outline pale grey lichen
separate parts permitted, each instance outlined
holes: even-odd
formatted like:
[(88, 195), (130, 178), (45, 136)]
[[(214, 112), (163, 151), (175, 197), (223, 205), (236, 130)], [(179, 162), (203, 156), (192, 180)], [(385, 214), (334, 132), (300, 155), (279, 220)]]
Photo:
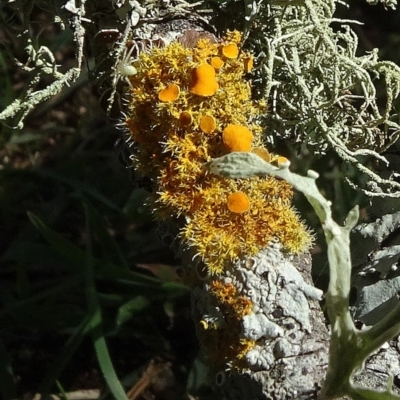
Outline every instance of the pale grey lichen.
[[(16, 129), (22, 129), (26, 116), (36, 107), (51, 97), (58, 94), (67, 87), (74, 84), (82, 74), (85, 59), (83, 50), (85, 44), (91, 48), (91, 79), (103, 90), (111, 89), (115, 95), (118, 79), (109, 79), (121, 65), (122, 56), (126, 53), (126, 47), (128, 39), (138, 36), (144, 39), (155, 39), (161, 36), (168, 37), (168, 32), (173, 30), (162, 26), (165, 20), (174, 20), (178, 18), (209, 23), (207, 19), (195, 10), (200, 6), (204, 6), (203, 2), (190, 3), (183, 0), (164, 1), (160, 0), (151, 1), (121, 0), (92, 2), (68, 0), (62, 0), (55, 2), (40, 2), (39, 8), (44, 8), (53, 16), (55, 25), (63, 30), (68, 26), (72, 31), (75, 47), (75, 64), (64, 73), (62, 66), (57, 65), (54, 53), (49, 47), (40, 45), (40, 34), (36, 36), (31, 26), (31, 11), (36, 1), (29, 2), (29, 7), (21, 0), (14, 0), (16, 11), (21, 12), (22, 36), (25, 46), (27, 58), (23, 63), (16, 60), (17, 66), (29, 73), (22, 93), (4, 109), (0, 113), (0, 122), (7, 124)], [(103, 44), (100, 38), (103, 31), (100, 27), (105, 27), (104, 31), (113, 31), (122, 32), (114, 47), (110, 49), (107, 33), (103, 33), (106, 38)], [(52, 81), (43, 88), (36, 91), (38, 84), (45, 78)], [(187, 23), (181, 22), (181, 32), (189, 27)], [(107, 88), (102, 84), (107, 78), (110, 82)], [(202, 13), (210, 14), (207, 10), (203, 8)]]
[[(82, 54), (80, 44), (77, 51), (77, 66), (71, 68), (65, 73), (59, 73), (59, 66), (56, 66), (54, 55), (47, 47), (43, 46), (37, 48), (30, 39), (27, 39), (27, 45), (25, 49), (28, 56), (28, 61), (24, 64), (18, 63), (24, 70), (32, 73), (31, 79), (28, 83), (23, 99), (16, 99), (2, 111), (0, 113), (0, 121), (6, 121), (16, 116), (13, 128), (22, 129), (25, 117), (39, 104), (61, 92), (62, 89), (71, 84), (77, 80), (81, 72)], [(44, 89), (35, 90), (40, 81), (46, 76), (51, 76), (56, 79)]]
[(242, 333), (243, 337), (256, 341), (263, 337), (267, 339), (272, 339), (282, 335), (283, 331), (278, 325), (268, 319), (264, 314), (260, 313), (255, 314), (253, 313), (249, 315), (245, 315), (242, 319)]
[(389, 7), (390, 8), (395, 9), (397, 5), (397, 0), (366, 0), (367, 2), (373, 5), (375, 5), (379, 3), (382, 3), (385, 7)]
[[(248, 23), (248, 45), (258, 56), (260, 67), (258, 77), (265, 97), (270, 105), (265, 126), (265, 140), (273, 143), (279, 138), (292, 141), (298, 146), (306, 147), (314, 153), (324, 154), (328, 149), (332, 149), (344, 160), (352, 164), (376, 184), (376, 190), (371, 189), (371, 183), (362, 189), (370, 196), (400, 196), (400, 185), (393, 179), (383, 179), (359, 158), (365, 156), (389, 163), (380, 153), (394, 143), (400, 136), (400, 122), (394, 105), (400, 89), (400, 68), (392, 62), (379, 60), (378, 49), (359, 56), (358, 39), (351, 26), (360, 23), (354, 20), (342, 20), (334, 17), (337, 6), (345, 2), (334, 0), (310, 0), (298, 1), (282, 0), (257, 3), (253, 8), (254, 13)], [(386, 88), (380, 88), (385, 96), (385, 103), (381, 104), (377, 97), (377, 79), (384, 80)], [(395, 1), (382, 1), (386, 6), (394, 8)], [(249, 1), (245, 4), (249, 6), (253, 3)]]
[[(30, 74), (25, 86), (23, 94), (0, 112), (0, 121), (13, 126), (11, 128), (22, 129), (25, 117), (39, 104), (61, 92), (65, 87), (70, 85), (77, 81), (81, 73), (83, 58), (83, 51), (85, 31), (83, 24), (85, 17), (85, 1), (82, 1), (79, 6), (72, 9), (66, 9), (76, 44), (75, 55), (75, 65), (65, 72), (61, 72), (60, 66), (56, 64), (55, 56), (48, 46), (38, 45), (38, 37), (32, 37), (31, 27), (30, 29), (31, 8), (20, 3), (20, 8), (25, 14), (23, 20), (23, 31), (22, 36), (25, 42), (25, 51), (27, 55), (27, 60), (23, 63), (16, 60), (18, 66)], [(62, 17), (63, 13), (54, 4), (49, 4), (49, 7), (54, 14), (55, 23), (59, 25), (61, 29), (65, 29), (65, 25)], [(52, 77), (53, 81), (44, 88), (35, 90), (39, 83), (45, 77)], [(14, 121), (8, 122), (14, 118)]]
[[(326, 366), (326, 344), (321, 344), (320, 332), (316, 333), (315, 312), (320, 313), (316, 302), (322, 298), (322, 291), (315, 288), (305, 281), (298, 269), (299, 264), (292, 255), (284, 254), (279, 244), (275, 243), (254, 256), (240, 259), (221, 277), (226, 284), (234, 284), (238, 291), (238, 295), (244, 295), (250, 299), (253, 305), (253, 309), (251, 314), (243, 316), (241, 323), (241, 337), (255, 340), (257, 345), (245, 354), (246, 369), (253, 371), (273, 371), (287, 369), (287, 373), (282, 375), (290, 376), (298, 363), (304, 361), (308, 357), (317, 357), (319, 361), (317, 366), (319, 376), (323, 377), (324, 361)], [(205, 283), (204, 289), (196, 288), (193, 292), (193, 314), (209, 324), (222, 328), (226, 320), (217, 308), (208, 289), (209, 284)], [(311, 382), (317, 377), (310, 373), (308, 385), (304, 385), (304, 381), (300, 378), (296, 384), (288, 385), (285, 394), (299, 392), (312, 386)], [(301, 352), (309, 355), (299, 359), (292, 358)], [(271, 379), (270, 389), (272, 394), (274, 390)], [(315, 310), (309, 307), (315, 302)], [(318, 319), (319, 323), (323, 326), (323, 319)], [(228, 387), (223, 389), (229, 391)]]
[[(307, 332), (311, 331), (310, 316), (310, 312), (307, 304), (309, 299), (317, 301), (322, 299), (322, 291), (305, 282), (301, 274), (292, 264), (290, 258), (284, 256), (278, 244), (275, 244), (252, 257), (254, 264), (253, 269), (248, 269), (246, 259), (240, 260), (227, 275), (233, 277), (232, 281), (237, 287), (241, 288), (241, 292), (250, 298), (255, 307), (254, 312), (270, 318), (270, 314), (277, 308), (281, 310), (283, 315), (294, 320)], [(276, 328), (276, 323), (265, 328), (268, 335), (274, 337), (279, 335), (280, 330)], [(255, 319), (249, 315), (248, 318), (253, 320), (255, 324), (260, 323), (260, 319)], [(243, 334), (247, 337), (244, 325)]]
[[(237, 367), (230, 368), (229, 377), (235, 376), (235, 380), (218, 378), (218, 388), (229, 399), (248, 398), (250, 389), (237, 393), (237, 386), (245, 376), (253, 380), (262, 379), (269, 383), (259, 392), (276, 399), (295, 398), (300, 394), (318, 393), (314, 383), (321, 383), (327, 363), (327, 332), (318, 302), (322, 297), (322, 291), (313, 287), (305, 278), (310, 272), (311, 265), (309, 255), (301, 259), (283, 252), (280, 243), (273, 243), (254, 256), (241, 258), (217, 278), (227, 284), (233, 284), (237, 289), (237, 296), (243, 296), (251, 300), (252, 312), (243, 316), (240, 321), (240, 338), (256, 341), (254, 347), (245, 353), (240, 365), (240, 375), (236, 375)], [(193, 314), (196, 320), (202, 320), (203, 324), (196, 325), (201, 338), (205, 323), (207, 329), (221, 329), (221, 334), (227, 327), (227, 315), (222, 313), (214, 299), (208, 281), (202, 286), (196, 287), (193, 291), (192, 298)], [(305, 275), (299, 272), (302, 268), (306, 271)]]

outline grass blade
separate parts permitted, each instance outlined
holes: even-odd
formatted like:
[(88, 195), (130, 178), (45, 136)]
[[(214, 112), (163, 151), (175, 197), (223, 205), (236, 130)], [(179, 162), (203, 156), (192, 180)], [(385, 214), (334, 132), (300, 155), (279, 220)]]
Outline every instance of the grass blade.
[(86, 218), (87, 242), (87, 246), (85, 272), (86, 283), (85, 288), (88, 307), (90, 311), (94, 313), (94, 317), (92, 321), (92, 337), (95, 350), (100, 367), (109, 389), (116, 400), (128, 400), (128, 399), (115, 371), (107, 346), (103, 331), (103, 325), (100, 305), (94, 279), (94, 260), (92, 248), (92, 238), (89, 220), (89, 212), (86, 206)]
[(102, 321), (100, 313), (96, 314), (95, 325), (93, 331), (93, 341), (95, 350), (100, 367), (100, 368), (105, 379), (108, 387), (111, 393), (116, 400), (128, 400), (128, 399), (116, 373), (108, 350), (105, 338), (102, 332), (101, 325)]

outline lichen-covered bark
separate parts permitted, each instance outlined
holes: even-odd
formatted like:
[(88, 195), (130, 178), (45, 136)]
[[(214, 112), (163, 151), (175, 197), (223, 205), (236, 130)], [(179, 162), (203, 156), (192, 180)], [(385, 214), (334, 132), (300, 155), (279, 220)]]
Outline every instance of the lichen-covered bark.
[[(227, 371), (220, 370), (216, 375), (216, 386), (223, 394), (225, 398), (234, 400), (248, 398), (273, 399), (303, 399), (315, 397), (325, 374), (328, 359), (329, 337), (324, 317), (318, 302), (322, 296), (322, 292), (310, 285), (311, 259), (309, 253), (294, 257), (283, 254), (278, 245), (273, 245), (253, 257), (247, 257), (242, 260), (238, 260), (230, 271), (224, 274), (224, 283), (233, 283), (238, 290), (238, 295), (248, 296), (254, 305), (251, 314), (243, 316), (240, 322), (240, 338), (255, 340), (254, 347), (244, 355), (238, 368)], [(223, 336), (225, 329), (232, 329), (227, 324), (226, 318), (220, 312), (220, 307), (210, 293), (209, 286), (207, 282), (193, 291), (193, 313), (196, 321), (200, 338), (204, 337), (204, 326), (197, 321), (204, 320), (213, 321), (215, 329)], [(206, 352), (214, 344), (204, 341)]]

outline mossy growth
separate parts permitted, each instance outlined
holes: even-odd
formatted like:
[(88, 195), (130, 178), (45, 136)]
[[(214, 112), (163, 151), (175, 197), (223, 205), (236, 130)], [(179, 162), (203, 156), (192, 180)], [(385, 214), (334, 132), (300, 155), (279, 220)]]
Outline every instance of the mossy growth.
[(311, 236), (291, 205), (292, 189), (289, 184), (273, 177), (236, 180), (211, 175), (204, 167), (205, 162), (233, 151), (253, 151), (268, 157), (271, 162), (278, 161), (278, 155), (272, 155), (264, 148), (261, 137), (262, 128), (257, 122), (258, 117), (266, 112), (266, 103), (252, 100), (250, 82), (244, 77), (252, 67), (252, 56), (241, 49), (241, 35), (237, 31), (228, 33), (221, 41), (213, 41), (208, 37), (199, 39), (193, 47), (186, 47), (177, 41), (163, 48), (153, 48), (141, 53), (133, 65), (138, 73), (129, 77), (131, 84), (125, 123), (129, 130), (129, 141), (134, 142), (133, 162), (136, 169), (152, 181), (153, 191), (151, 195), (155, 216), (164, 219), (183, 215), (187, 221), (180, 231), (180, 239), (205, 263), (210, 274), (220, 274), (238, 257), (255, 254), (277, 238), (286, 250), (295, 253), (306, 250), (312, 241)]

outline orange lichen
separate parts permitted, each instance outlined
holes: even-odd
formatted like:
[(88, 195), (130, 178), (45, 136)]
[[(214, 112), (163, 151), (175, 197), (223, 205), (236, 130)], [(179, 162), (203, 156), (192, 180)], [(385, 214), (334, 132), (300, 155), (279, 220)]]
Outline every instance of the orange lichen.
[(200, 128), (202, 131), (203, 132), (208, 134), (213, 132), (215, 130), (216, 126), (216, 122), (214, 118), (214, 117), (206, 115), (204, 116), (202, 116), (200, 120)]
[(226, 283), (220, 280), (213, 280), (210, 285), (210, 293), (215, 297), (218, 302), (218, 306), (225, 308), (226, 314), (231, 317), (239, 321), (245, 315), (249, 315), (252, 311), (253, 304), (250, 299), (245, 296), (237, 294), (237, 288), (231, 283)]
[(255, 341), (250, 339), (244, 338), (243, 338), (239, 340), (239, 342), (241, 351), (238, 352), (237, 359), (239, 360), (245, 357), (248, 352), (255, 347), (256, 343)]
[(230, 43), (222, 47), (222, 54), (227, 58), (231, 59), (235, 59), (238, 57), (239, 51), (238, 47), (236, 43)]
[(200, 333), (201, 340), (206, 348), (206, 355), (213, 364), (219, 366), (229, 361), (232, 367), (240, 369), (247, 365), (242, 361), (248, 351), (254, 347), (255, 342), (248, 339), (240, 338), (241, 326), (241, 321), (244, 316), (252, 313), (253, 305), (250, 299), (245, 296), (238, 293), (238, 289), (231, 283), (227, 283), (221, 280), (214, 280), (210, 283), (209, 292), (213, 297), (216, 305), (222, 312), (224, 316), (224, 323), (217, 325), (213, 323), (210, 324), (205, 321), (200, 322), (202, 329)]
[(251, 150), (252, 141), (253, 139), (253, 135), (251, 131), (247, 127), (239, 125), (235, 125), (231, 124), (226, 127), (223, 132), (222, 138), (225, 145), (231, 152), (247, 152)]
[(226, 368), (226, 363), (229, 363), (230, 368), (240, 370), (245, 369), (248, 365), (245, 360), (246, 355), (256, 344), (256, 342), (250, 339), (240, 338), (240, 324), (236, 324), (232, 323), (222, 329), (215, 329), (203, 330), (200, 335), (200, 340), (204, 347), (206, 357), (215, 368)]
[(290, 163), (290, 162), (287, 158), (283, 156), (279, 156), (277, 159), (277, 163), (279, 167), (289, 167)]
[(211, 60), (211, 64), (214, 68), (218, 70), (218, 69), (222, 68), (222, 67), (224, 64), (223, 60), (219, 57), (213, 57)]
[[(261, 249), (267, 247), (271, 240), (278, 239), (290, 252), (297, 253), (309, 247), (312, 242), (310, 234), (306, 231), (295, 211), (291, 206), (291, 200), (293, 193), (291, 186), (284, 181), (278, 181), (272, 177), (266, 178), (256, 178), (239, 181), (233, 181), (227, 186), (226, 181), (216, 178), (207, 180), (209, 187), (202, 187), (202, 191), (198, 196), (199, 202), (195, 203), (197, 207), (196, 212), (190, 214), (191, 219), (182, 231), (181, 236), (185, 242), (196, 243), (196, 248), (205, 263), (208, 267), (211, 274), (218, 274), (223, 272), (230, 260), (246, 255), (254, 255)], [(229, 195), (238, 191), (245, 192), (250, 201), (250, 208), (248, 212), (238, 214), (229, 210), (227, 206), (227, 199)]]
[(177, 85), (173, 83), (169, 85), (165, 88), (166, 89), (161, 90), (158, 95), (159, 100), (165, 102), (172, 102), (178, 99), (180, 93), (180, 89), (178, 85)]
[(270, 162), (271, 160), (271, 156), (268, 150), (262, 147), (257, 147), (252, 149), (252, 153), (253, 153), (264, 159), (265, 161)]
[(207, 63), (203, 63), (203, 64), (196, 68), (192, 72), (192, 84), (190, 90), (191, 93), (195, 94), (200, 96), (207, 97), (214, 95), (217, 91), (219, 87), (218, 83), (216, 80), (216, 75), (215, 70), (213, 66)]
[[(131, 133), (129, 139), (138, 145), (132, 147), (132, 159), (139, 174), (148, 178), (153, 188), (150, 199), (156, 217), (168, 220), (177, 215), (183, 216), (184, 223), (179, 229), (179, 238), (184, 245), (191, 248), (209, 276), (215, 276), (232, 267), (232, 261), (245, 255), (255, 255), (277, 238), (286, 251), (297, 253), (306, 249), (311, 244), (311, 238), (296, 212), (291, 206), (292, 188), (285, 181), (269, 177), (240, 180), (227, 179), (207, 173), (204, 167), (205, 162), (231, 151), (251, 151), (277, 165), (278, 155), (268, 155), (268, 151), (262, 146), (262, 126), (256, 123), (257, 117), (265, 112), (266, 106), (263, 101), (254, 101), (251, 97), (251, 86), (244, 78), (247, 60), (252, 56), (241, 50), (235, 59), (223, 56), (223, 47), (233, 43), (240, 47), (240, 32), (229, 32), (223, 42), (213, 42), (206, 38), (202, 38), (190, 48), (175, 42), (165, 47), (141, 52), (133, 65), (138, 73), (131, 77), (130, 102), (128, 106), (126, 124)], [(231, 211), (227, 205), (227, 197), (240, 191), (247, 196), (249, 205), (242, 204), (241, 212)], [(179, 89), (179, 97), (174, 101), (159, 101), (161, 93), (172, 91), (175, 84)], [(211, 62), (219, 56), (225, 63), (217, 73)]]
[(227, 206), (230, 211), (234, 213), (239, 213), (237, 214), (243, 213), (249, 210), (250, 208), (250, 201), (248, 197), (245, 193), (241, 192), (236, 192), (231, 194), (230, 194), (227, 199)]
[(232, 283), (228, 283), (226, 284), (220, 280), (214, 280), (211, 282), (210, 289), (210, 293), (212, 293), (219, 301), (220, 302), (228, 304), (231, 304), (235, 295), (236, 295), (237, 289)]
[(253, 61), (253, 56), (252, 58), (251, 56), (244, 59), (244, 68), (246, 73), (248, 73), (252, 70), (254, 62)]
[(188, 126), (192, 124), (193, 120), (192, 114), (186, 111), (182, 111), (179, 117), (180, 124), (184, 126)]

